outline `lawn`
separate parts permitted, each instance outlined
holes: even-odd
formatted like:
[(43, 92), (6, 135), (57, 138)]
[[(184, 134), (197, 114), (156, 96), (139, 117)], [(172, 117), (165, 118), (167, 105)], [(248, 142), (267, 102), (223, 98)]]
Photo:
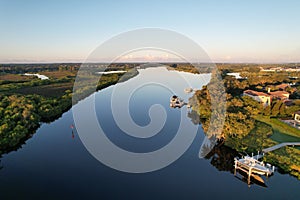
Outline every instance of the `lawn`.
[[(300, 130), (297, 129), (279, 120), (280, 119), (265, 117), (267, 116), (263, 116), (259, 115), (261, 116), (255, 116), (255, 119), (259, 121), (264, 122), (272, 126), (273, 130), (273, 131), (275, 135), (274, 137), (278, 139), (279, 138), (279, 134), (282, 134), (287, 135), (285, 138), (288, 136), (293, 136), (294, 138), (298, 138), (298, 141), (300, 141)], [(280, 137), (283, 138), (283, 137), (284, 136)], [(276, 135), (277, 132), (277, 137)]]
[(293, 136), (281, 133), (281, 132), (276, 131), (275, 130), (270, 138), (275, 141), (279, 143), (288, 142), (300, 142), (300, 138), (298, 137)]

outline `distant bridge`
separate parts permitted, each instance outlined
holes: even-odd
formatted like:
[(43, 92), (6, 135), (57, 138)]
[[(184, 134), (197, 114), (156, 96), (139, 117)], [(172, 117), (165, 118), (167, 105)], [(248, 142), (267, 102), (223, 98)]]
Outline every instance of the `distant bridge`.
[(285, 146), (300, 146), (300, 142), (288, 142), (284, 143), (278, 144), (268, 148), (263, 149), (262, 152), (265, 153), (270, 152)]

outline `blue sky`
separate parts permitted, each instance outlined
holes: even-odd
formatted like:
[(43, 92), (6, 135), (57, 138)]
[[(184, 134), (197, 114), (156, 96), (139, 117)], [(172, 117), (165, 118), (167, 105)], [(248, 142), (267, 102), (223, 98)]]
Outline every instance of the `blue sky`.
[(299, 13), (300, 1), (295, 0), (278, 1), (274, 0), (253, 0), (249, 1), (235, 0), (206, 0), (188, 1), (164, 0), (159, 1), (125, 0), (90, 1), (44, 0), (0, 0), (0, 25), (1, 29), (0, 46), (0, 62), (62, 62), (83, 61), (95, 48), (108, 39), (117, 34), (134, 29), (146, 27), (155, 27), (169, 29), (188, 36), (204, 48), (213, 61), (226, 62), (300, 62), (300, 17)]

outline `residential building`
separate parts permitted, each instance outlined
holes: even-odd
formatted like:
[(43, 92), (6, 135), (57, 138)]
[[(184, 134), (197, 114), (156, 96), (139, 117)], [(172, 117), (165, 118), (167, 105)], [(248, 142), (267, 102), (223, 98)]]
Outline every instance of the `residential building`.
[(261, 102), (264, 106), (268, 106), (271, 105), (271, 96), (267, 94), (262, 92), (258, 92), (253, 90), (245, 90), (243, 93), (243, 95), (248, 96), (259, 102)]

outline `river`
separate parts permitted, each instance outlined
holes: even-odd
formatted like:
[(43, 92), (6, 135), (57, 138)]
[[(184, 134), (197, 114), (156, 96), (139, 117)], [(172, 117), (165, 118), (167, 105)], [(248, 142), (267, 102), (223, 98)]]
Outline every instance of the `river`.
[[(129, 102), (130, 114), (135, 123), (141, 126), (147, 125), (150, 121), (148, 111), (151, 105), (158, 104), (164, 108), (167, 116), (165, 125), (157, 135), (146, 139), (136, 138), (123, 133), (114, 120), (111, 108), (111, 96), (116, 87), (123, 87), (153, 77), (160, 75), (169, 83), (174, 83), (178, 74), (184, 76), (192, 88), (200, 88), (209, 81), (210, 74), (196, 75), (182, 72), (168, 71), (164, 67), (141, 69), (139, 75), (125, 82), (114, 85), (97, 92), (83, 100), (74, 106), (79, 107), (84, 106), (93, 97), (96, 101), (96, 111), (99, 122), (106, 133), (108, 138), (117, 145), (129, 151), (140, 152), (147, 152), (162, 148), (166, 144), (174, 138), (179, 125), (179, 122), (182, 112), (189, 122), (188, 126), (198, 128), (197, 133), (191, 145), (180, 158), (168, 166), (159, 170), (147, 173), (126, 173), (111, 168), (101, 163), (90, 154), (81, 141), (77, 131), (71, 129), (70, 125), (74, 124), (72, 109), (62, 115), (62, 117), (50, 123), (43, 123), (33, 136), (19, 149), (2, 156), (0, 166), (0, 199), (253, 199), (298, 199), (300, 195), (300, 181), (289, 175), (276, 173), (266, 181), (267, 187), (262, 187), (253, 183), (250, 187), (232, 174), (234, 153), (224, 147), (216, 148), (203, 160), (198, 157), (199, 151), (204, 135), (201, 125), (191, 123), (197, 121), (195, 115), (191, 114), (186, 107), (175, 109), (169, 107), (169, 99), (173, 92), (160, 84), (148, 84), (135, 90)], [(181, 92), (176, 93), (186, 101), (192, 94), (184, 94), (185, 83), (176, 82), (176, 86)], [(122, 105), (123, 99), (119, 98), (118, 102)]]

